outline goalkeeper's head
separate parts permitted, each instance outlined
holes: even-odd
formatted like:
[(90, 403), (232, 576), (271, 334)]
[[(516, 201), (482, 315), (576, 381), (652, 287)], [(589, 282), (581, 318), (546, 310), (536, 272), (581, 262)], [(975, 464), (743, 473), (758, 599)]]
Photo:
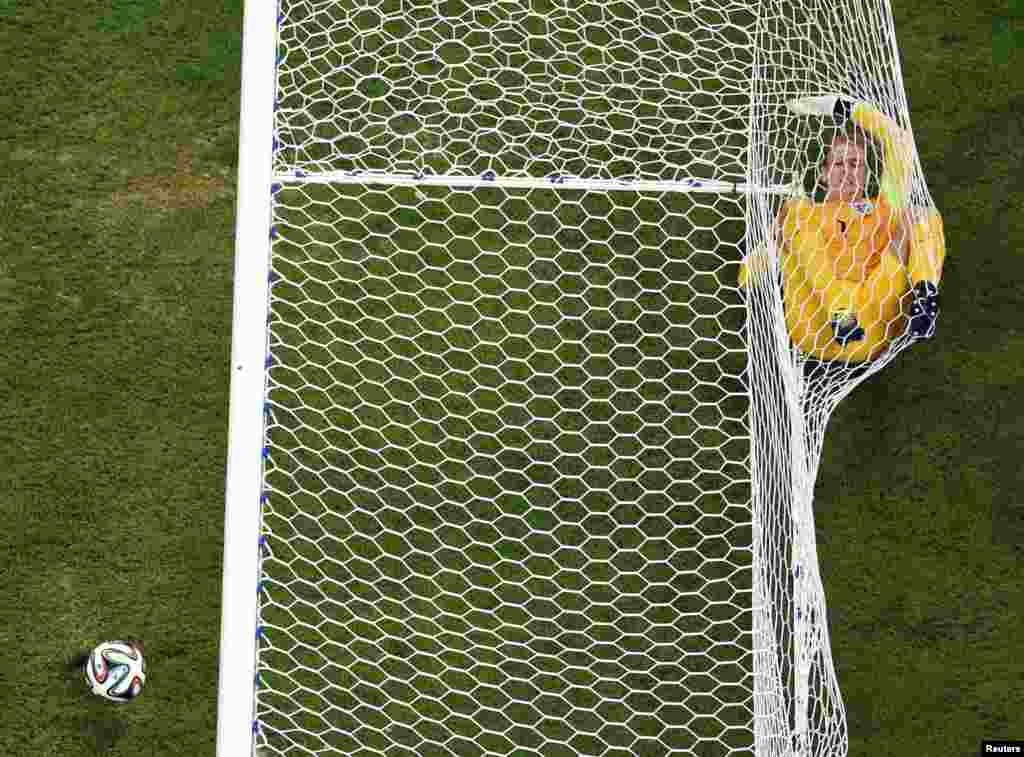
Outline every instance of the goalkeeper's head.
[(819, 181), (826, 191), (825, 201), (836, 200), (855, 202), (864, 198), (868, 178), (867, 145), (866, 135), (859, 131), (849, 130), (837, 134), (826, 152)]

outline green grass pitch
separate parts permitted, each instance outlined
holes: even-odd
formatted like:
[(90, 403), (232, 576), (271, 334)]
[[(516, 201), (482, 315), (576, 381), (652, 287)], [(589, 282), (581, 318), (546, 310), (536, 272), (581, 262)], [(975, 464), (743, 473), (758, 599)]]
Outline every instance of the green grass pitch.
[[(268, 745), (285, 750), (290, 740), (315, 753), (372, 749), (398, 754), (630, 754), (696, 748), (698, 736), (745, 746), (740, 736), (722, 736), (723, 725), (745, 726), (749, 669), (750, 581), (749, 487), (744, 466), (745, 407), (739, 322), (724, 336), (721, 321), (741, 318), (738, 298), (723, 317), (714, 299), (732, 266), (712, 250), (716, 211), (685, 195), (538, 190), (394, 188), (347, 186), (286, 188), (278, 194), (273, 297), (266, 552), (263, 724)], [(683, 704), (700, 702), (716, 717), (689, 713)], [(714, 384), (715, 362), (735, 377)]]
[[(3, 162), (9, 179), (0, 186), (0, 313), (5, 349), (0, 381), (0, 512), (3, 516), (0, 561), (0, 755), (41, 757), (213, 755), (215, 723), (241, 26), (241, 3), (71, 0), (61, 3), (0, 1), (0, 35), (11, 52), (5, 60)], [(917, 143), (932, 193), (945, 218), (949, 252), (937, 339), (913, 349), (841, 404), (830, 425), (816, 492), (818, 543), (829, 610), (832, 647), (849, 722), (852, 755), (975, 754), (981, 738), (1021, 734), (1021, 546), (1024, 528), (1017, 449), (1024, 447), (1020, 394), (1024, 348), (1020, 326), (1024, 105), (1016, 86), (1024, 53), (993, 42), (994, 19), (1012, 32), (1020, 21), (999, 3), (895, 2), (896, 29)], [(140, 701), (119, 710), (90, 700), (61, 668), (69, 655), (105, 637), (143, 637), (151, 679)], [(525, 577), (515, 570), (524, 533), (497, 531), (438, 547), (489, 567), (445, 575), (440, 588), (467, 592), (467, 614), (486, 607), (486, 586)], [(394, 400), (439, 403), (450, 388), (419, 381), (414, 359), (432, 349), (414, 320), (390, 315), (409, 290), (380, 291), (369, 319), (391, 328), (393, 381), (408, 388)], [(407, 590), (422, 593), (417, 627), (397, 616), (368, 618), (358, 631), (409, 629), (406, 653), (426, 665), (444, 655), (454, 670), (460, 653), (428, 592), (413, 581)], [(526, 268), (513, 266), (534, 232), (515, 227), (509, 269), (479, 272), (495, 287), (475, 301), (493, 315), (524, 285)], [(574, 516), (525, 486), (521, 497), (496, 498), (495, 505), (541, 534)], [(419, 492), (417, 480), (387, 481), (404, 464), (412, 477), (440, 470), (429, 445), (409, 445), (423, 454), (371, 472), (396, 491)], [(432, 216), (432, 189), (419, 218), (381, 211), (380, 224), (423, 225), (442, 238), (452, 225)], [(447, 475), (473, 482), (471, 433), (446, 451)], [(481, 408), (516, 390), (518, 377), (483, 376)], [(471, 370), (473, 326), (454, 318), (449, 338), (466, 342), (456, 367)], [(602, 269), (571, 271), (565, 287), (619, 273), (611, 256)], [(500, 692), (486, 690), (473, 701), (455, 699), (450, 709), (502, 706)], [(454, 279), (419, 294), (465, 302)], [(614, 504), (591, 497), (598, 531), (614, 517)], [(537, 591), (564, 591), (571, 576), (554, 571)], [(572, 245), (551, 244), (550, 258), (571, 266)], [(350, 578), (353, 587), (392, 587), (369, 574)], [(407, 202), (393, 190), (373, 193), (386, 208)], [(541, 309), (537, 329), (557, 329), (554, 311)], [(551, 444), (578, 444), (578, 433), (566, 427)], [(417, 700), (406, 691), (405, 708), (390, 718), (411, 717)], [(416, 257), (398, 252), (389, 258), (398, 272)], [(580, 402), (613, 403), (612, 386), (608, 396), (580, 397)], [(505, 330), (524, 329), (510, 309)], [(558, 699), (587, 696), (585, 683)], [(427, 526), (432, 511), (410, 510)], [(523, 193), (510, 201), (546, 202)], [(382, 506), (378, 521), (398, 517)]]

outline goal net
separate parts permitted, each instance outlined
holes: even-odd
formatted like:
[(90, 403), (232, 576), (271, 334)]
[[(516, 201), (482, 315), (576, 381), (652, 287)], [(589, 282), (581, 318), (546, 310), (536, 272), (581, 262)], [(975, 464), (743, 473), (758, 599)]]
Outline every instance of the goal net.
[[(787, 326), (782, 264), (769, 254), (756, 284), (737, 286), (739, 263), (754, 250), (773, 250), (774, 222), (786, 200), (811, 195), (833, 126), (786, 110), (793, 97), (836, 92), (871, 104), (905, 129), (908, 117), (887, 1), (559, 0), (250, 0), (247, 5), (218, 755), (488, 756), (846, 755), (845, 717), (829, 649), (826, 608), (814, 541), (813, 488), (826, 420), (837, 401), (909, 343), (898, 333), (872, 361), (817, 363), (794, 345)], [(911, 202), (930, 206), (915, 156), (908, 159)]]

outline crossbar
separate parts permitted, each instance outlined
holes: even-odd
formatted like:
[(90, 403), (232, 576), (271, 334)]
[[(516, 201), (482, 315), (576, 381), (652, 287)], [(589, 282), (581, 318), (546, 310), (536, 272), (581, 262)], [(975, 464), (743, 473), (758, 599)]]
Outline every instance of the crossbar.
[(373, 172), (356, 170), (308, 173), (301, 171), (274, 174), (274, 181), (281, 184), (384, 184), (389, 185), (461, 187), (465, 188), (494, 187), (529, 189), (565, 189), (605, 191), (710, 193), (717, 194), (752, 194), (756, 193), (792, 195), (802, 193), (802, 188), (796, 181), (787, 185), (772, 185), (761, 187), (749, 184), (696, 178), (666, 181), (617, 179), (591, 179), (567, 176), (553, 176), (544, 178), (509, 176), (500, 176), (490, 171), (479, 176)]

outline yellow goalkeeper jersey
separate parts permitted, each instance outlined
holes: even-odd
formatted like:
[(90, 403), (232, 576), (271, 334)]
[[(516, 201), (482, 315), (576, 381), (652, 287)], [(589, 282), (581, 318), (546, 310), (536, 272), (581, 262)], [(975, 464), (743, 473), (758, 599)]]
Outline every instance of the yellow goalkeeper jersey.
[[(861, 102), (853, 110), (852, 119), (882, 144), (884, 167), (879, 196), (855, 202), (833, 201), (818, 203), (805, 198), (787, 201), (778, 216), (778, 231), (782, 241), (781, 260), (786, 323), (793, 344), (804, 353), (822, 360), (857, 362), (874, 359), (906, 329), (910, 298), (904, 297), (915, 283), (925, 280), (938, 284), (945, 253), (941, 216), (933, 209), (908, 209), (911, 149), (904, 132), (889, 118)], [(903, 213), (910, 213), (910, 250), (906, 267), (889, 248), (896, 231), (896, 220)], [(751, 268), (762, 271), (745, 260), (740, 269), (740, 285), (747, 286)]]

